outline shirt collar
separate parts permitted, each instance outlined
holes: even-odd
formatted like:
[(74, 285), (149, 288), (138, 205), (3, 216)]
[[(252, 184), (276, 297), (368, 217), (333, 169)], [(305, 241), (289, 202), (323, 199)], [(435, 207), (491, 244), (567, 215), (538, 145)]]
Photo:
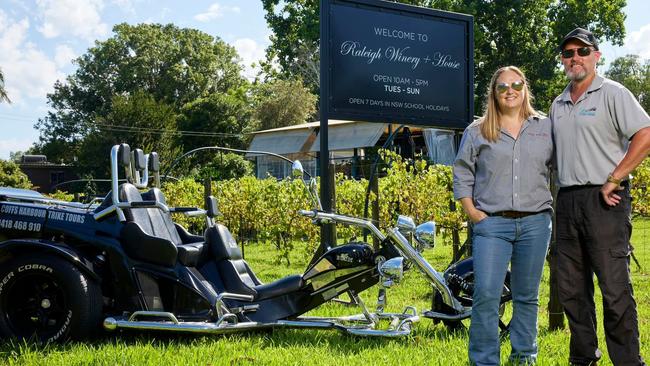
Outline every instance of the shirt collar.
[[(605, 79), (601, 75), (596, 74), (594, 79), (592, 81), (585, 94), (588, 94), (601, 88)], [(572, 102), (570, 93), (571, 83), (569, 83), (565, 88), (560, 97), (559, 101), (564, 102)]]

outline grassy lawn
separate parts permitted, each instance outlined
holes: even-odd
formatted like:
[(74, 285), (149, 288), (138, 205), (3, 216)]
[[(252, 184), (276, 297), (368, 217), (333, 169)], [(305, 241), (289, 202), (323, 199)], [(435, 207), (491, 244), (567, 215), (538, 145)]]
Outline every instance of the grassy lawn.
[[(423, 319), (414, 328), (413, 336), (403, 339), (364, 339), (345, 336), (335, 331), (297, 330), (276, 330), (272, 332), (203, 337), (199, 336), (175, 336), (164, 334), (115, 333), (103, 335), (91, 342), (38, 347), (30, 344), (5, 343), (0, 348), (0, 364), (19, 365), (138, 365), (142, 364), (165, 365), (346, 365), (465, 365), (467, 358), (467, 331), (449, 332), (442, 324), (434, 325), (431, 320)], [(638, 306), (641, 334), (642, 354), (650, 358), (650, 334), (647, 330), (650, 320), (650, 281), (648, 276), (650, 265), (650, 220), (636, 220), (633, 241), (642, 270), (632, 264), (633, 278)], [(546, 307), (548, 300), (548, 267), (542, 279), (539, 321), (539, 365), (567, 365), (569, 332), (567, 330), (548, 332), (548, 318)], [(269, 246), (258, 244), (246, 246), (246, 258), (261, 279), (268, 282), (290, 274), (302, 273), (307, 261), (298, 243), (292, 255), (291, 268), (273, 263), (274, 251)], [(389, 290), (387, 311), (401, 311), (405, 305), (414, 305), (420, 310), (430, 308), (431, 289), (417, 271), (409, 271), (400, 285)], [(437, 270), (444, 269), (451, 259), (451, 248), (439, 246), (424, 253)], [(331, 302), (308, 315), (339, 315), (357, 313), (358, 309)], [(602, 332), (602, 308), (599, 307), (599, 342), (605, 356), (600, 364), (610, 365)], [(370, 308), (375, 306), (377, 288), (372, 288), (361, 295)], [(502, 360), (506, 360), (511, 348), (507, 341), (502, 343)]]

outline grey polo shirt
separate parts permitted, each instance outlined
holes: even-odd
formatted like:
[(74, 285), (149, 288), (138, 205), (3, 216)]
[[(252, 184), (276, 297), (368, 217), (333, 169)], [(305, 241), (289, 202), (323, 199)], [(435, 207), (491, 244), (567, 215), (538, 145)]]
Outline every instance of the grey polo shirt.
[(627, 88), (616, 82), (597, 75), (587, 90), (574, 104), (571, 99), (569, 86), (552, 103), (550, 111), (556, 148), (556, 164), (558, 172), (558, 183), (560, 187), (580, 185), (602, 185), (624, 156), (627, 150), (629, 141), (636, 132), (645, 127), (650, 126), (650, 118)]
[(455, 200), (471, 196), (477, 209), (490, 213), (505, 211), (539, 212), (551, 208), (552, 198), (549, 187), (549, 169), (553, 153), (552, 130), (549, 118), (531, 117), (524, 124), (516, 140), (502, 129), (498, 141), (493, 143), (485, 139), (480, 132), (479, 124), (474, 122), (464, 132), (460, 147), (453, 166), (453, 183)]

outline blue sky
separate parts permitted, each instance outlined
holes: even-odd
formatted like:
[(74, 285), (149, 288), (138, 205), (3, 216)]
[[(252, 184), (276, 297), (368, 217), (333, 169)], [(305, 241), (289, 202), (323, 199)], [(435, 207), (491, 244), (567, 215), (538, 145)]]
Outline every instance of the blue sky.
[[(62, 80), (75, 70), (71, 60), (82, 54), (98, 40), (110, 38), (113, 25), (123, 22), (132, 24), (143, 23), (173, 23), (180, 27), (191, 27), (219, 37), (236, 48), (242, 58), (248, 77), (256, 72), (250, 68), (250, 64), (262, 58), (271, 33), (266, 24), (261, 2), (257, 0), (193, 0), (189, 1), (157, 0), (0, 0), (0, 66), (5, 76), (5, 86), (14, 104), (0, 104), (0, 158), (7, 159), (10, 151), (24, 150), (38, 139), (38, 132), (32, 127), (39, 117), (43, 117), (48, 109), (46, 98), (56, 80)], [(628, 0), (626, 25), (627, 36), (623, 47), (615, 47), (605, 44), (601, 46), (605, 59), (609, 61), (632, 52), (650, 60), (650, 0)]]

